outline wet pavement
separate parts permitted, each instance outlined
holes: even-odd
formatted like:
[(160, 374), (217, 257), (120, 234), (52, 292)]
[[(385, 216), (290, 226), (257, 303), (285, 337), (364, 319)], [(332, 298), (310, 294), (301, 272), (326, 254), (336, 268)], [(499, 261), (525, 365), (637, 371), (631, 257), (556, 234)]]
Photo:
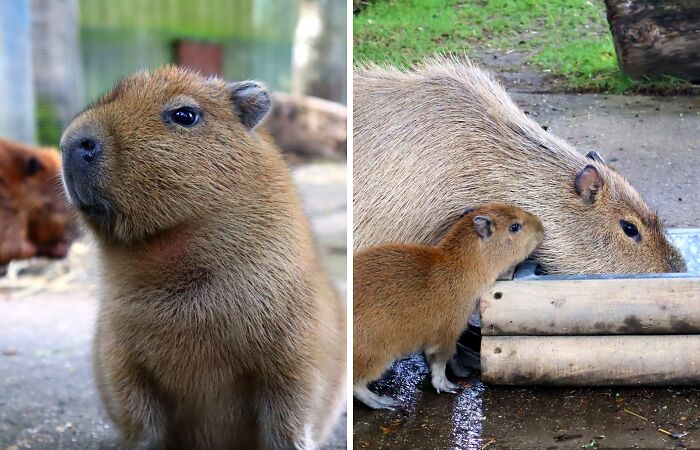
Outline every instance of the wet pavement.
[[(435, 393), (426, 377), (428, 369), (419, 355), (398, 363), (376, 387), (380, 392), (399, 397), (406, 407), (396, 411), (373, 411), (354, 400), (353, 432), (354, 448), (381, 449), (469, 449), (677, 448), (700, 448), (700, 389), (690, 388), (517, 388), (485, 386), (476, 377), (460, 380), (464, 390), (456, 395)], [(700, 184), (696, 175), (700, 172), (700, 97), (661, 98), (637, 96), (567, 95), (517, 93), (512, 95), (519, 105), (553, 133), (575, 145), (581, 151), (597, 150), (638, 189), (651, 207), (657, 210), (668, 227), (700, 227)]]
[[(99, 403), (93, 380), (90, 359), (90, 350), (97, 303), (94, 282), (94, 259), (88, 245), (74, 246), (68, 260), (46, 264), (44, 260), (12, 266), (10, 272), (25, 266), (38, 274), (34, 277), (28, 276), (16, 280), (0, 279), (0, 450), (39, 449), (120, 449), (121, 445), (114, 427), (108, 421)], [(326, 263), (342, 293), (346, 290), (345, 275), (346, 259), (345, 236), (346, 206), (346, 166), (338, 164), (324, 164), (301, 167), (294, 172), (314, 230), (319, 239)], [(346, 449), (346, 417), (342, 417), (325, 450)]]

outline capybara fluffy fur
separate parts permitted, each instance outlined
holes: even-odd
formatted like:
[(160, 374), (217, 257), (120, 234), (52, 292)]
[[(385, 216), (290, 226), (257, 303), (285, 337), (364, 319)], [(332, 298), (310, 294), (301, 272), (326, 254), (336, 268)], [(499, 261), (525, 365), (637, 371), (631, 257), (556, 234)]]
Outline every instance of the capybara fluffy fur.
[(354, 77), (353, 153), (354, 157), (354, 245), (356, 249), (385, 242), (435, 243), (459, 214), (462, 205), (493, 201), (519, 206), (538, 216), (544, 225), (547, 236), (535, 256), (543, 270), (550, 273), (632, 273), (685, 271), (685, 264), (678, 250), (669, 242), (659, 219), (630, 184), (596, 155), (585, 156), (535, 123), (516, 106), (502, 87), (485, 72), (465, 60), (439, 56), (408, 70), (368, 65), (357, 68)]
[(267, 89), (256, 81), (226, 82), (172, 66), (134, 74), (76, 117), (62, 137), (64, 182), (68, 195), (99, 243), (102, 289), (94, 347), (95, 375), (103, 403), (129, 446), (144, 443), (166, 449), (312, 449), (323, 443), (344, 407), (345, 359), (345, 307), (324, 270), (292, 180), (277, 148), (256, 136), (255, 129), (271, 106)]
[(399, 405), (396, 400), (375, 394), (368, 389), (367, 384), (377, 379), (395, 359), (416, 351), (423, 351), (430, 366), (432, 383), (437, 392), (454, 392), (458, 387), (446, 378), (445, 369), (455, 350), (455, 344), (481, 293), (495, 282), (499, 274), (522, 261), (540, 244), (544, 235), (542, 224), (534, 215), (512, 206), (499, 204), (486, 204), (477, 208), (468, 210), (435, 246), (411, 244), (384, 244), (360, 250), (353, 257), (353, 370), (354, 394), (357, 399), (374, 408), (392, 408)]

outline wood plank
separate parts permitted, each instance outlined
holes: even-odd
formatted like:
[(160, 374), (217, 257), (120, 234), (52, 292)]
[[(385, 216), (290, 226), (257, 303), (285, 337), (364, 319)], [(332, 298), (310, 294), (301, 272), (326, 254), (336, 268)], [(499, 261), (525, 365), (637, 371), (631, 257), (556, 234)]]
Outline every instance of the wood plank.
[(700, 333), (700, 277), (692, 276), (685, 278), (635, 278), (559, 280), (530, 280), (497, 282), (480, 300), (482, 335), (594, 335), (617, 334), (687, 334)]
[(626, 385), (700, 385), (700, 335), (631, 336), (486, 336), (482, 338), (481, 351), (482, 379), (488, 384), (511, 385), (556, 385), (579, 386)]
[(634, 78), (657, 75), (673, 75), (692, 81), (700, 80), (700, 3), (695, 0), (606, 0), (607, 14), (619, 63), (623, 72)]

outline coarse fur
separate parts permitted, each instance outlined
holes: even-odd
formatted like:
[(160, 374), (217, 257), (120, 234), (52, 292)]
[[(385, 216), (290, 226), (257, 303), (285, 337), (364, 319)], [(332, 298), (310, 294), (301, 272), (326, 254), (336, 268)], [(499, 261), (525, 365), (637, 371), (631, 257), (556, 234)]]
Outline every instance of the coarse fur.
[[(409, 244), (384, 244), (357, 251), (353, 261), (353, 380), (355, 397), (373, 408), (391, 408), (398, 406), (398, 402), (388, 397), (381, 397), (368, 390), (367, 385), (381, 376), (390, 364), (399, 357), (422, 349), (431, 368), (432, 383), (438, 392), (454, 392), (457, 386), (445, 378), (445, 367), (455, 350), (455, 345), (481, 293), (495, 282), (499, 274), (525, 259), (542, 241), (544, 234), (541, 222), (533, 215), (513, 206), (498, 204), (486, 204), (475, 209), (470, 209), (447, 233), (436, 246)], [(515, 223), (521, 227), (516, 232), (510, 228)]]
[[(658, 217), (644, 202), (635, 189), (619, 174), (605, 165), (598, 157), (581, 155), (565, 142), (544, 130), (517, 107), (502, 87), (485, 72), (465, 60), (437, 56), (408, 71), (368, 64), (357, 68), (354, 77), (353, 153), (354, 157), (354, 245), (356, 249), (384, 242), (435, 243), (458, 214), (462, 205), (492, 201), (517, 205), (537, 215), (543, 223), (548, 236), (536, 254), (539, 265), (548, 273), (617, 273), (684, 272), (685, 264), (679, 252), (668, 240)], [(627, 237), (621, 226), (622, 221), (634, 224), (639, 232), (639, 239)], [(577, 193), (577, 182), (584, 186)]]
[[(277, 148), (257, 137), (254, 128), (270, 106), (267, 91), (257, 82), (229, 83), (172, 66), (150, 73), (141, 71), (119, 83), (113, 90), (76, 117), (62, 137), (63, 156), (67, 163), (86, 136), (100, 143), (101, 153), (85, 160), (96, 166), (82, 174), (64, 161), (64, 180), (67, 192), (98, 241), (103, 289), (94, 344), (94, 360), (97, 383), (104, 405), (131, 448), (141, 443), (166, 449), (314, 449), (323, 443), (344, 408), (345, 352), (345, 306), (322, 267), (315, 242), (287, 168)], [(185, 128), (168, 119), (170, 111), (185, 106), (201, 111), (201, 122)], [(81, 188), (81, 183), (90, 183), (91, 189)]]

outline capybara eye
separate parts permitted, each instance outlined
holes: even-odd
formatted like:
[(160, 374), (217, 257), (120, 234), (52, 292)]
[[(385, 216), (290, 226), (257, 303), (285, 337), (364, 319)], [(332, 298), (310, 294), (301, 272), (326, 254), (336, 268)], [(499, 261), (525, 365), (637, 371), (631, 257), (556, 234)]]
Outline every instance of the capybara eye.
[(520, 231), (522, 227), (522, 225), (518, 223), (514, 223), (510, 225), (509, 230), (512, 233), (516, 233)]
[(633, 224), (624, 220), (620, 220), (620, 224), (625, 234), (636, 241), (641, 241), (641, 236), (635, 224)]
[(186, 127), (191, 127), (198, 123), (200, 119), (201, 115), (194, 109), (190, 107), (182, 107), (171, 111), (170, 116), (171, 121), (181, 126)]

